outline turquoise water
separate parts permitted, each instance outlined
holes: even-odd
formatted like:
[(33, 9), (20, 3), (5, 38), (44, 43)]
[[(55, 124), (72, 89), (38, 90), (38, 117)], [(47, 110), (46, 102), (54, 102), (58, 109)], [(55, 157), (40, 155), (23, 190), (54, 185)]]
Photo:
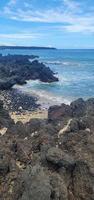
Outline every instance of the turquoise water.
[(39, 59), (42, 63), (43, 62), (53, 70), (59, 78), (59, 82), (55, 83), (48, 84), (46, 83), (42, 83), (39, 81), (28, 81), (26, 85), (18, 88), (21, 90), (30, 94), (34, 93), (41, 97), (42, 98), (44, 98), (50, 102), (50, 103), (54, 101), (54, 103), (69, 102), (80, 97), (82, 97), (85, 99), (92, 97), (94, 97), (94, 50), (2, 50), (4, 51), (0, 51), (0, 53), (7, 54), (7, 53), (18, 54), (29, 54), (39, 55)]

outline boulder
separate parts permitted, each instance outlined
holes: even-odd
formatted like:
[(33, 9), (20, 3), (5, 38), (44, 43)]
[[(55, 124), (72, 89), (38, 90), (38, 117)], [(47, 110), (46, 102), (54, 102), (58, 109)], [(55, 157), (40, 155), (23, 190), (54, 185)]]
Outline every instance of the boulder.
[(46, 155), (46, 158), (49, 164), (50, 162), (55, 168), (55, 166), (60, 168), (61, 167), (69, 168), (73, 167), (75, 163), (74, 162), (72, 158), (67, 154), (63, 152), (62, 151), (61, 149), (54, 147), (50, 147), (52, 148), (48, 149), (48, 151)]
[(63, 119), (61, 118), (67, 117), (71, 117), (72, 116), (72, 112), (70, 106), (68, 105), (63, 104), (60, 106), (51, 106), (48, 111), (48, 119), (53, 121), (56, 120)]
[(47, 161), (55, 165), (59, 165), (61, 163), (63, 154), (61, 149), (55, 148), (57, 147), (53, 147), (49, 149), (48, 150), (46, 157)]
[(70, 107), (72, 111), (72, 116), (75, 117), (80, 117), (85, 115), (86, 109), (86, 105), (85, 101), (81, 98), (78, 99), (74, 101), (70, 104)]

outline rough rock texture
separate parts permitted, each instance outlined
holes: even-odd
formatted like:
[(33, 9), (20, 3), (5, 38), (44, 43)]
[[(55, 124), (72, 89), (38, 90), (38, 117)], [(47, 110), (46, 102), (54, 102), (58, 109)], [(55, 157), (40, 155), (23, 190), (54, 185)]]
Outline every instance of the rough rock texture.
[(60, 120), (62, 118), (69, 117), (73, 117), (77, 118), (87, 115), (92, 115), (93, 117), (94, 113), (94, 99), (92, 98), (86, 101), (85, 101), (81, 98), (80, 98), (76, 100), (70, 104), (70, 106), (65, 104), (61, 104), (61, 106), (53, 106), (49, 108), (48, 116), (49, 120), (57, 120), (55, 119)]
[(13, 121), (10, 117), (8, 111), (3, 108), (3, 103), (0, 99), (0, 129), (4, 127), (8, 127), (12, 125), (13, 123)]
[[(41, 63), (37, 60), (33, 60), (33, 59), (37, 58), (37, 56), (19, 55), (10, 55), (4, 56), (0, 55), (0, 89), (2, 90), (6, 90), (11, 88), (16, 83), (21, 85), (26, 83), (26, 80), (30, 80), (30, 79), (34, 80), (39, 79), (40, 81), (47, 82), (51, 82), (58, 81), (58, 78), (55, 77), (53, 71), (48, 67), (47, 67), (42, 63)], [(33, 61), (31, 63), (30, 60), (31, 58), (32, 60)]]
[(35, 200), (39, 199), (40, 200), (50, 200), (51, 194), (51, 189), (50, 180), (49, 176), (45, 173), (42, 167), (39, 166), (41, 165), (37, 165), (33, 167), (27, 167), (23, 174), (24, 188), (24, 190), (21, 200), (26, 200), (27, 198), (27, 200), (31, 199)]
[[(0, 136), (0, 199), (3, 200), (45, 200), (94, 200), (94, 114), (93, 116), (94, 108), (94, 99), (89, 99), (88, 101), (84, 101), (81, 99), (74, 102), (68, 107), (63, 104), (60, 106), (63, 108), (58, 111), (58, 107), (50, 112), (48, 120), (44, 120), (34, 119), (24, 125), (20, 122), (7, 126), (8, 128), (6, 134)], [(4, 112), (3, 106), (1, 101), (0, 105), (0, 109)], [(52, 115), (55, 113), (56, 118)], [(6, 123), (10, 124), (10, 120)], [(65, 107), (68, 108), (66, 111)], [(52, 108), (48, 110), (51, 111)], [(0, 118), (1, 119), (3, 115)]]

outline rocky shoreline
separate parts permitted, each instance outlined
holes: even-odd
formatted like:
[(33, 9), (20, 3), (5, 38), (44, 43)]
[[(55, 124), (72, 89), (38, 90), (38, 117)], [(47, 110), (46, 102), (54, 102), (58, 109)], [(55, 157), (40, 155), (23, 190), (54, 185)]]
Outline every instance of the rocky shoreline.
[[(42, 63), (39, 63), (36, 59), (31, 62), (28, 60), (36, 57), (16, 55), (14, 56), (9, 55), (5, 56), (0, 55), (0, 60), (0, 131), (0, 199), (3, 200), (55, 200), (94, 200), (94, 98), (84, 101), (83, 99), (79, 99), (73, 102), (69, 105), (63, 104), (50, 107), (46, 113), (38, 113), (37, 116), (35, 112), (33, 117), (30, 114), (35, 111), (41, 107), (37, 103), (37, 98), (20, 93), (15, 89), (11, 87), (17, 83), (19, 84), (23, 84), (30, 79), (34, 80), (38, 79), (45, 82), (49, 82), (58, 81), (53, 72)], [(28, 120), (23, 122), (20, 118), (17, 120), (9, 114), (17, 112), (22, 118), (26, 111), (30, 111)]]
[(16, 89), (12, 88), (13, 89), (0, 91), (0, 98), (3, 102), (4, 103), (4, 107), (10, 112), (14, 112), (23, 113), (26, 111), (34, 111), (38, 109), (40, 105), (38, 104), (37, 103), (37, 97), (25, 94), (20, 92)]
[(2, 101), (0, 101), (0, 169), (0, 199), (3, 200), (47, 200), (94, 200), (94, 100), (93, 98), (86, 101), (79, 99), (73, 102), (69, 105), (62, 104), (61, 106), (53, 106), (49, 108), (48, 113), (48, 119), (32, 119), (28, 122), (24, 124), (20, 122), (15, 123), (10, 117), (7, 111), (3, 107)]
[[(12, 88), (13, 85), (17, 84), (21, 85), (26, 84), (26, 81), (29, 80), (35, 80), (37, 79), (43, 82), (49, 82), (47, 83), (58, 81), (58, 80), (57, 76), (56, 78), (52, 70), (48, 67), (47, 67), (42, 63), (40, 63), (37, 59), (38, 56), (36, 56), (30, 55), (32, 56), (24, 55), (10, 55), (10, 54), (6, 56), (2, 56), (2, 54), (0, 54), (0, 90), (7, 90), (11, 88)], [(32, 60), (34, 61), (31, 61)]]

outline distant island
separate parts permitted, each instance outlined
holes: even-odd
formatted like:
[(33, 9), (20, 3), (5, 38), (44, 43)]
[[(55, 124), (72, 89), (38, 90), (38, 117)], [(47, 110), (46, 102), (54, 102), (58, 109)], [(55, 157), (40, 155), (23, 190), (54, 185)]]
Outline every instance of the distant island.
[(35, 50), (40, 49), (44, 49), (45, 50), (50, 49), (55, 50), (57, 48), (51, 47), (46, 47), (32, 46), (2, 46), (4, 45), (0, 46), (0, 49), (34, 49)]

